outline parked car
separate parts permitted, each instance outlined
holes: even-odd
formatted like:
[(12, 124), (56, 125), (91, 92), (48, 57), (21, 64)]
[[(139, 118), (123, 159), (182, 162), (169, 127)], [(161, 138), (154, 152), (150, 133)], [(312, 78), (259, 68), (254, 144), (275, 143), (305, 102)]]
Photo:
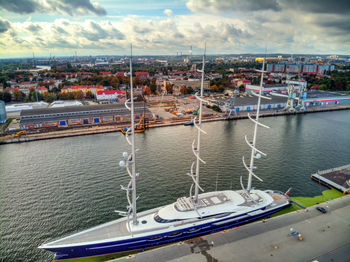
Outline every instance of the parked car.
[(321, 207), (316, 207), (317, 210), (323, 213), (327, 213), (327, 210), (325, 208)]

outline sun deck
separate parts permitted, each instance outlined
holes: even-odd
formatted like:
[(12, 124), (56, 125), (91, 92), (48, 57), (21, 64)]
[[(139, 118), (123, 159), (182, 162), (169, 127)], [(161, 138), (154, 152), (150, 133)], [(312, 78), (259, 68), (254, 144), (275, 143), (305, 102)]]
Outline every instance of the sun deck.
[[(198, 210), (200, 208), (213, 206), (222, 204), (228, 201), (229, 201), (229, 199), (224, 193), (220, 192), (216, 194), (207, 195), (198, 197), (198, 201), (199, 205), (197, 206)], [(183, 197), (178, 199), (174, 206), (180, 212), (196, 210), (195, 209), (194, 201), (189, 197)]]

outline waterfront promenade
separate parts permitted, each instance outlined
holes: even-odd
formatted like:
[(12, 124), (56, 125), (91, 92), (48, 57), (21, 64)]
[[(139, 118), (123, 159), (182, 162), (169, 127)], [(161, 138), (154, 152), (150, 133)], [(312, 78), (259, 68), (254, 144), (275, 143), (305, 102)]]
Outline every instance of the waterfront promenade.
[[(208, 261), (301, 261), (349, 261), (350, 253), (350, 195), (317, 205), (325, 208), (328, 212), (324, 214), (316, 210), (316, 206), (312, 206), (305, 210), (301, 210), (266, 220), (257, 222), (223, 232), (218, 233), (160, 248), (135, 255), (126, 258), (122, 258), (114, 261), (175, 261), (179, 262)], [(291, 229), (302, 234), (302, 240), (299, 240), (297, 236), (290, 236)]]

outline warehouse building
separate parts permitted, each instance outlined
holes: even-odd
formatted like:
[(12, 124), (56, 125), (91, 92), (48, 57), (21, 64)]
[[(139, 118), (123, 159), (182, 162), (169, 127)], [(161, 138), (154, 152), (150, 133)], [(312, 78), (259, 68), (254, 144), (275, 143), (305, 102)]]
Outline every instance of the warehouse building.
[[(130, 111), (122, 104), (109, 104), (107, 105), (77, 106), (53, 108), (47, 108), (28, 110), (22, 111), (20, 117), (20, 123), (21, 129), (26, 129), (49, 128), (56, 127), (61, 128), (78, 126), (117, 123), (121, 124), (130, 122)], [(145, 107), (143, 102), (135, 102), (135, 117), (137, 121), (145, 110), (146, 119), (151, 116), (150, 111)]]

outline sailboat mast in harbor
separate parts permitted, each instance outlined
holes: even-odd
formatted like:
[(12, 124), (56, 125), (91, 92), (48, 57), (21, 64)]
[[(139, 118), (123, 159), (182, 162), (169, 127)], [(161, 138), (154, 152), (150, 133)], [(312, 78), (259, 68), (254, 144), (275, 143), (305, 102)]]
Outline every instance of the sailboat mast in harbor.
[(257, 94), (253, 92), (252, 94), (258, 97), (257, 111), (256, 114), (255, 119), (252, 118), (248, 112), (248, 118), (255, 123), (254, 128), (253, 142), (248, 142), (247, 136), (245, 136), (245, 140), (247, 143), (251, 148), (251, 153), (250, 164), (251, 165), (247, 166), (243, 156), (243, 163), (245, 167), (248, 171), (249, 172), (248, 181), (246, 189), (249, 195), (249, 193), (252, 187), (252, 178), (253, 176), (262, 182), (263, 180), (254, 174), (253, 169), (255, 169), (254, 162), (255, 159), (260, 159), (261, 155), (266, 156), (266, 154), (256, 148), (256, 142), (258, 126), (261, 126), (267, 128), (271, 128), (267, 126), (260, 123), (259, 122), (259, 117), (261, 101), (261, 98), (268, 99), (270, 100), (271, 98), (262, 95), (263, 83), (264, 71), (265, 62), (265, 58), (264, 58), (261, 71), (260, 69), (255, 71), (261, 72), (261, 77), (260, 82), (259, 93)]
[[(131, 111), (131, 127), (127, 131), (125, 136), (128, 143), (131, 147), (131, 153), (129, 156), (127, 152), (122, 153), (126, 159), (126, 163), (123, 161), (120, 162), (120, 166), (124, 167), (125, 166), (129, 175), (131, 179), (127, 187), (121, 186), (122, 190), (126, 190), (127, 200), (128, 200), (127, 213), (119, 211), (116, 211), (121, 215), (127, 215), (129, 220), (130, 215), (132, 215), (132, 221), (133, 225), (138, 225), (137, 214), (137, 210), (136, 203), (137, 199), (136, 192), (136, 176), (139, 174), (136, 174), (136, 160), (135, 139), (134, 102), (133, 85), (133, 81), (132, 76), (133, 78), (132, 63), (132, 46), (131, 44), (130, 67), (130, 71), (128, 74), (130, 77), (130, 99), (126, 100), (125, 104), (126, 108)], [(131, 140), (127, 137), (131, 134)], [(129, 166), (131, 165), (131, 171)], [(131, 194), (131, 200), (130, 197), (130, 192)]]
[[(197, 136), (197, 145), (195, 148), (195, 139), (192, 144), (192, 149), (194, 154), (196, 158), (196, 172), (197, 173), (193, 174), (193, 167), (195, 163), (195, 162), (192, 163), (190, 176), (192, 177), (195, 187), (195, 191), (194, 200), (195, 206), (198, 206), (198, 200), (199, 190), (204, 191), (200, 186), (199, 184), (200, 162), (204, 163), (205, 165), (205, 161), (200, 158), (201, 133), (207, 134), (206, 133), (205, 131), (201, 129), (202, 121), (202, 112), (203, 102), (208, 102), (203, 99), (204, 87), (205, 64), (205, 60), (206, 46), (205, 46), (202, 64), (202, 69), (197, 71), (202, 73), (201, 80), (201, 85), (200, 96), (198, 96), (198, 91), (195, 95), (196, 99), (200, 100), (199, 101), (199, 114), (198, 125), (196, 122), (197, 115), (194, 119), (194, 124), (198, 131)], [(190, 196), (192, 192), (193, 183), (190, 190)]]

